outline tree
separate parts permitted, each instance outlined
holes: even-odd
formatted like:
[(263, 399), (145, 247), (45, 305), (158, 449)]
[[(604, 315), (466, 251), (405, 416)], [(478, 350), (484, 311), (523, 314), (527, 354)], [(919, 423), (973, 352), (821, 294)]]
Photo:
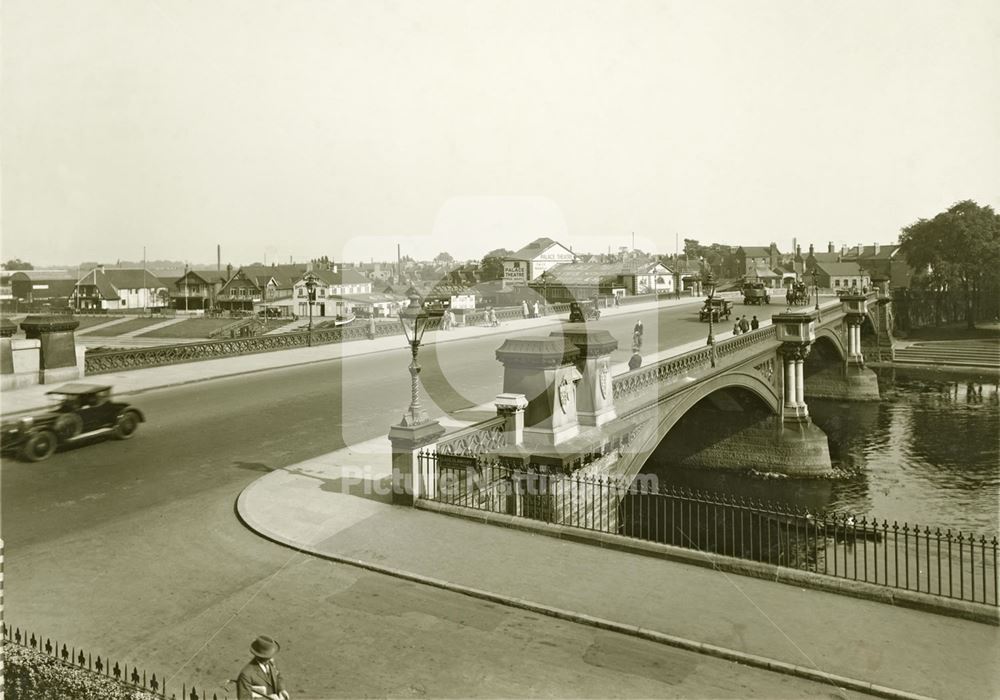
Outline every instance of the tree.
[(443, 263), (450, 263), (454, 261), (454, 259), (452, 255), (445, 251), (440, 253), (434, 258), (434, 262)]
[(489, 252), (483, 258), (480, 264), (482, 281), (487, 281), (503, 279), (504, 275), (503, 259), (514, 252), (504, 248), (500, 248)]
[(19, 257), (6, 262), (4, 266), (6, 270), (10, 271), (23, 270), (33, 270), (34, 268), (30, 262), (20, 260)]
[(913, 269), (922, 273), (925, 280), (939, 293), (943, 293), (954, 285), (963, 291), (967, 328), (975, 328), (977, 298), (983, 289), (996, 289), (1000, 276), (1000, 217), (988, 206), (983, 207), (971, 200), (963, 200), (929, 220), (921, 219), (902, 230), (900, 241), (900, 252)]

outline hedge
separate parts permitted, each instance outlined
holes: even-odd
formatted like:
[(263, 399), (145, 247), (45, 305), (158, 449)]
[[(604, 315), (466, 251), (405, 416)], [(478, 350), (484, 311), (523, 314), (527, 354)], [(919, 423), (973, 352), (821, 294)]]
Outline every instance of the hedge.
[(4, 688), (6, 700), (65, 700), (69, 698), (76, 700), (162, 700), (162, 696), (134, 688), (102, 674), (65, 663), (44, 653), (12, 643), (5, 643), (3, 647), (4, 673)]

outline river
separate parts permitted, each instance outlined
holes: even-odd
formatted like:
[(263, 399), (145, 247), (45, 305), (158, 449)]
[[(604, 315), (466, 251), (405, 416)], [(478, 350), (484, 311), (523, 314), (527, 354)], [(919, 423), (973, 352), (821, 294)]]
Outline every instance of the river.
[(762, 480), (729, 472), (703, 472), (659, 464), (655, 471), (666, 484), (719, 491), (732, 495), (790, 503), (802, 507), (902, 523), (990, 537), (1000, 532), (1000, 394), (996, 378), (884, 369), (879, 377), (881, 402), (872, 403), (808, 400), (813, 422), (828, 434), (832, 461), (841, 477), (827, 480), (774, 479)]

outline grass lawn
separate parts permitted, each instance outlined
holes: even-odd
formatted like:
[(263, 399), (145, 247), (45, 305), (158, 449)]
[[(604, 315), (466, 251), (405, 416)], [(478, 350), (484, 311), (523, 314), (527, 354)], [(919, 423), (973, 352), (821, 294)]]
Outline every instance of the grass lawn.
[(140, 334), (140, 337), (157, 338), (189, 338), (208, 339), (211, 332), (234, 322), (237, 319), (225, 318), (190, 318), (174, 324)]
[(111, 337), (138, 330), (153, 325), (161, 323), (167, 319), (161, 318), (147, 318), (138, 318), (112, 325), (105, 329), (100, 329), (88, 333), (89, 336), (107, 336)]
[(85, 316), (87, 317), (74, 316), (74, 320), (78, 321), (80, 325), (77, 329), (78, 332), (97, 325), (122, 319), (122, 316)]
[[(218, 329), (240, 320), (231, 318), (191, 318), (175, 324), (141, 334), (139, 337), (150, 338), (209, 339), (210, 333)], [(268, 319), (266, 331), (270, 331), (290, 323), (287, 319)], [(260, 329), (259, 322), (257, 328)]]

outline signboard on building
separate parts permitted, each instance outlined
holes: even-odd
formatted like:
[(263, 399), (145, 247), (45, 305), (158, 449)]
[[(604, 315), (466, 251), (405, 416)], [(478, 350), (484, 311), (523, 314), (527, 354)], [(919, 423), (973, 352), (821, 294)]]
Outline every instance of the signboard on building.
[(455, 295), (451, 296), (451, 300), (450, 309), (476, 309), (475, 299), (475, 295), (469, 294), (465, 295)]

